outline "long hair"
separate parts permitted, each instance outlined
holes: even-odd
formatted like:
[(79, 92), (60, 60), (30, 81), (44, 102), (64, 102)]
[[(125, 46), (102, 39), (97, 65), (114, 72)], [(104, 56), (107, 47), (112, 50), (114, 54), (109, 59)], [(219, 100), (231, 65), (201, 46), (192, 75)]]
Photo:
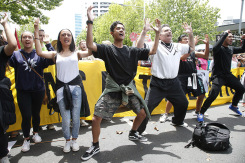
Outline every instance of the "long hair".
[(58, 36), (57, 45), (57, 52), (60, 53), (63, 49), (60, 39), (60, 34), (63, 30), (67, 30), (71, 33), (72, 39), (71, 43), (69, 47), (69, 50), (72, 52), (76, 51), (75, 50), (75, 44), (73, 36), (70, 30), (68, 29), (63, 29), (59, 32)]

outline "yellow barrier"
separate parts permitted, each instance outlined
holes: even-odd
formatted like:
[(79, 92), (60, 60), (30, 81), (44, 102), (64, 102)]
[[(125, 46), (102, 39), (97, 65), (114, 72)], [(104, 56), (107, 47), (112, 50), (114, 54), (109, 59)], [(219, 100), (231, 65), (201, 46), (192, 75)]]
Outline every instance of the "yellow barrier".
[[(106, 70), (103, 61), (96, 60), (94, 61), (79, 61), (79, 69), (84, 72), (86, 78), (83, 82), (86, 91), (91, 112), (91, 116), (82, 119), (91, 120), (93, 115), (95, 105), (102, 92), (103, 88), (103, 74)], [(146, 92), (149, 86), (151, 73), (149, 68), (142, 67), (138, 67), (137, 74), (135, 78), (135, 83), (138, 90), (142, 97), (145, 97)], [(6, 72), (7, 77), (9, 77), (12, 83), (11, 89), (14, 97), (14, 101), (16, 108), (16, 115), (17, 119), (15, 124), (9, 127), (8, 132), (21, 129), (21, 123), (22, 119), (17, 102), (15, 85), (14, 78), (14, 69), (11, 69), (12, 73)], [(41, 109), (41, 114), (40, 112), (41, 120), (40, 125), (44, 125), (54, 123), (59, 123), (58, 113), (49, 116), (49, 109), (47, 109), (47, 105), (43, 105)], [(218, 105), (226, 103), (231, 101), (234, 93), (229, 89), (231, 88), (226, 89), (226, 87), (222, 87), (222, 97), (220, 96), (214, 101), (212, 105)], [(160, 114), (165, 112), (166, 101), (164, 99), (159, 105), (153, 112), (152, 114)], [(117, 113), (113, 116), (115, 117), (136, 116), (132, 111), (127, 111), (125, 112)], [(235, 76), (240, 77), (245, 69), (243, 68), (232, 69), (232, 72)], [(196, 103), (196, 99), (191, 98), (191, 100), (188, 95), (189, 103), (188, 110), (195, 108)], [(51, 72), (52, 76), (55, 77), (55, 66), (49, 66), (44, 72)], [(54, 94), (52, 91), (51, 93), (53, 96)], [(172, 109), (171, 111), (173, 111), (173, 107)]]

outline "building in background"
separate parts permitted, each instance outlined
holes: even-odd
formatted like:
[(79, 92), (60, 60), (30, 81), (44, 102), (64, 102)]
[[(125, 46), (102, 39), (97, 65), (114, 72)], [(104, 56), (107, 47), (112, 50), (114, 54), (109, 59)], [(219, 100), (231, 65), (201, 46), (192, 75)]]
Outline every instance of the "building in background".
[(82, 29), (84, 29), (86, 28), (87, 14), (87, 8), (92, 5), (94, 7), (93, 9), (93, 13), (95, 18), (102, 15), (107, 12), (108, 12), (109, 8), (109, 6), (113, 3), (123, 4), (119, 2), (123, 2), (124, 1), (120, 0), (116, 2), (112, 0), (92, 0), (90, 1), (81, 1), (80, 4), (77, 4), (79, 9), (79, 10), (76, 11), (77, 14), (81, 14), (82, 18), (82, 26), (81, 24)]
[(76, 39), (78, 35), (79, 35), (82, 30), (82, 14), (75, 14), (75, 39)]

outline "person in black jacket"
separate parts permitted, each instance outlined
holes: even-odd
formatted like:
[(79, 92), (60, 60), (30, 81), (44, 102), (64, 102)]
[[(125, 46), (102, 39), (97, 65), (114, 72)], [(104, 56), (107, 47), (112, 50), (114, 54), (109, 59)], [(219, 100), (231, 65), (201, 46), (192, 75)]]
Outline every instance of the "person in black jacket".
[(16, 120), (15, 109), (12, 93), (10, 89), (11, 84), (10, 79), (8, 79), (5, 75), (5, 71), (7, 63), (8, 60), (17, 46), (17, 43), (14, 35), (10, 32), (10, 28), (8, 24), (8, 17), (6, 13), (5, 15), (0, 21), (0, 22), (4, 28), (6, 35), (8, 43), (6, 46), (3, 41), (0, 41), (0, 93), (0, 162), (9, 162), (8, 156), (7, 155), (9, 151), (8, 150), (8, 139), (6, 133), (6, 129), (7, 131), (9, 124), (14, 124)]
[(244, 43), (245, 35), (242, 35), (242, 47), (236, 47), (230, 46), (228, 45), (232, 45), (233, 36), (230, 30), (226, 30), (223, 34), (220, 39), (213, 48), (213, 52), (214, 64), (212, 71), (212, 75), (211, 77), (212, 83), (212, 87), (209, 93), (209, 96), (205, 101), (201, 109), (200, 114), (197, 115), (197, 118), (198, 122), (203, 122), (203, 114), (205, 113), (212, 103), (217, 97), (223, 85), (230, 87), (230, 88), (235, 90), (235, 93), (233, 98), (232, 103), (229, 107), (229, 109), (230, 109), (236, 113), (241, 116), (243, 116), (242, 113), (237, 106), (239, 101), (242, 97), (244, 92), (245, 92), (245, 89), (240, 82), (238, 78), (237, 78), (230, 72), (231, 66), (232, 55), (245, 52), (245, 47)]

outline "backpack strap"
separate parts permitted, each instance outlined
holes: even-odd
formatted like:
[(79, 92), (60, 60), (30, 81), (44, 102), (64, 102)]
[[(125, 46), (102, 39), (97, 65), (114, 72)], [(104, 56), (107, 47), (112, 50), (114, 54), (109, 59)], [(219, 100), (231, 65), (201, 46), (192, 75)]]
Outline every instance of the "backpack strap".
[(183, 148), (189, 148), (190, 146), (195, 147), (195, 141), (192, 139), (190, 143), (189, 143)]
[(225, 125), (218, 123), (209, 123), (205, 126), (216, 126), (220, 128), (229, 130)]

